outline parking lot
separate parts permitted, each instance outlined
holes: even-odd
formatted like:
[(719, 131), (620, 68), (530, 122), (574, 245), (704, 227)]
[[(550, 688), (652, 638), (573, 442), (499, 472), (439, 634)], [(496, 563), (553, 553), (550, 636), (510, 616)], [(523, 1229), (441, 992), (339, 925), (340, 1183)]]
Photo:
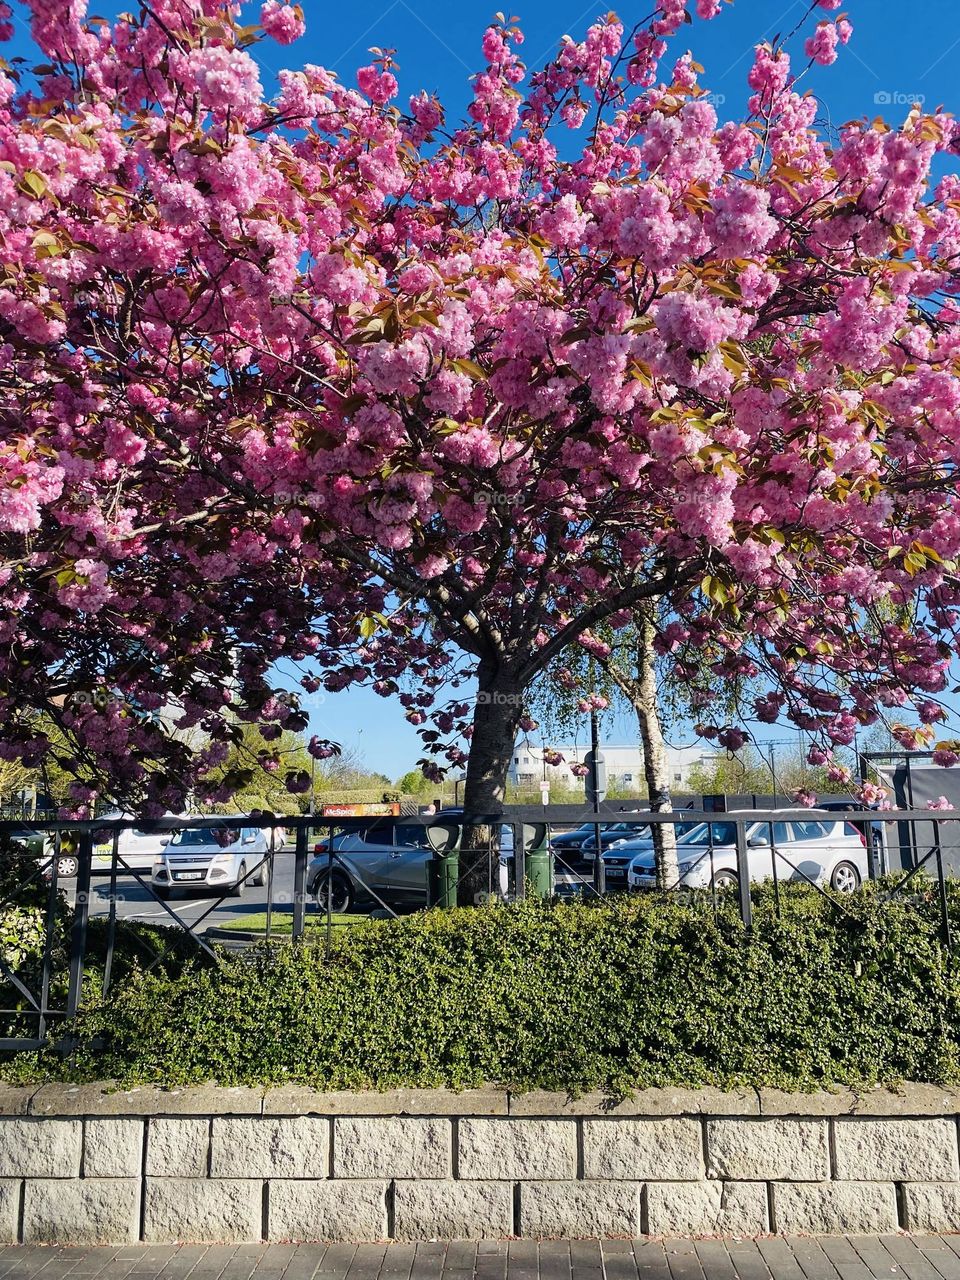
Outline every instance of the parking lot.
[[(160, 902), (148, 889), (149, 872), (139, 872), (139, 880), (134, 874), (120, 872), (117, 878), (116, 911), (118, 918), (159, 925), (176, 923), (172, 911), (190, 926), (204, 930), (212, 926), (228, 928), (241, 917), (267, 911), (269, 887), (247, 883), (242, 896), (218, 898), (209, 890), (181, 891), (167, 904)], [(276, 852), (274, 862), (273, 907), (278, 914), (292, 910), (294, 879), (294, 858), (292, 847)], [(110, 908), (110, 875), (94, 872), (91, 888), (90, 916), (94, 918), (107, 916)], [(76, 900), (76, 880), (71, 879), (61, 882), (71, 904)], [(311, 902), (307, 910), (315, 910)]]

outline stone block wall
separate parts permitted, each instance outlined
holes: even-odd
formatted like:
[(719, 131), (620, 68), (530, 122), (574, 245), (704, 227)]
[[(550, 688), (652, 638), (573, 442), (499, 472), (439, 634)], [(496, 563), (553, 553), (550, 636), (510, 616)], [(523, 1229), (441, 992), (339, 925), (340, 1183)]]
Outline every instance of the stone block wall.
[(328, 1094), (292, 1087), (269, 1091), (213, 1088), (115, 1090), (107, 1086), (0, 1088), (0, 1241), (31, 1243), (221, 1242), (669, 1235), (960, 1231), (959, 1092), (928, 1087), (805, 1095), (650, 1089), (616, 1106), (597, 1096), (575, 1100), (543, 1092), (519, 1095), (495, 1090)]

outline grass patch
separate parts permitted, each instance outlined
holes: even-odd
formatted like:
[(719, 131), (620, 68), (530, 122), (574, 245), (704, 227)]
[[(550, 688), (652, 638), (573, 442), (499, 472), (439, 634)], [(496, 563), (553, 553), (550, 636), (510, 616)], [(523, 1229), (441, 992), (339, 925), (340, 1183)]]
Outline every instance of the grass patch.
[[(214, 927), (252, 932), (265, 933), (267, 925), (267, 912), (261, 912), (240, 916), (227, 922), (220, 922)], [(271, 922), (271, 933), (292, 935), (293, 923), (292, 911), (285, 909), (273, 911)], [(359, 914), (333, 913), (331, 920), (334, 927), (340, 928), (365, 923), (368, 918)], [(305, 928), (308, 933), (326, 928), (327, 916), (314, 911), (306, 913)]]

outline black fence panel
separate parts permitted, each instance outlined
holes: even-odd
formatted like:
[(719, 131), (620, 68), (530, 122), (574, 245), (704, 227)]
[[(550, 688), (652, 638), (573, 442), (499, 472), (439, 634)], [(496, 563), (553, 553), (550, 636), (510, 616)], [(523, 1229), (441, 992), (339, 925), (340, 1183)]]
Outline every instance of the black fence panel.
[[(940, 899), (944, 944), (952, 946), (946, 882), (960, 865), (960, 809), (867, 810), (729, 807), (655, 813), (605, 804), (598, 811), (584, 806), (510, 806), (496, 813), (466, 815), (460, 810), (425, 816), (395, 814), (364, 817), (242, 815), (221, 817), (34, 822), (26, 834), (23, 821), (0, 819), (0, 1052), (71, 1045), (71, 1023), (89, 1002), (117, 986), (135, 962), (141, 969), (174, 968), (189, 959), (219, 965), (235, 919), (250, 913), (249, 889), (258, 892), (259, 937), (269, 944), (336, 948), (339, 931), (363, 911), (387, 919), (430, 904), (454, 905), (466, 882), (455, 856), (467, 828), (481, 831), (471, 840), (487, 871), (477, 900), (543, 896), (597, 898), (605, 892), (652, 891), (695, 894), (715, 910), (735, 911), (749, 928), (753, 912), (752, 884), (771, 881), (777, 908), (786, 883), (806, 883), (844, 912), (846, 895), (899, 864), (903, 827), (909, 828), (910, 863), (877, 888), (890, 897), (936, 886)], [(654, 832), (659, 825), (675, 827), (678, 865), (666, 882), (655, 874)], [(157, 851), (148, 867), (128, 843), (132, 833)]]

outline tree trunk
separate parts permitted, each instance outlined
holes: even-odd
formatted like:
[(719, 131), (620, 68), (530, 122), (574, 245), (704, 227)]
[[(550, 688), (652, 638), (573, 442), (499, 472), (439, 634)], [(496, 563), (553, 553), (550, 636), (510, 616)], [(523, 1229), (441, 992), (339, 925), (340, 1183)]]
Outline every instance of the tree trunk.
[[(656, 682), (654, 641), (656, 633), (654, 617), (655, 603), (645, 604), (639, 614), (636, 658), (637, 676), (636, 696), (633, 700), (638, 720), (650, 806), (653, 813), (672, 810), (668, 759), (658, 711)], [(671, 824), (652, 824), (657, 885), (660, 890), (675, 886), (679, 878), (675, 829)]]
[(482, 662), (478, 672), (479, 683), (464, 791), (465, 830), (461, 844), (458, 893), (458, 906), (471, 906), (484, 899), (489, 891), (497, 888), (499, 877), (499, 826), (469, 824), (470, 817), (497, 814), (502, 811), (506, 790), (506, 779), (514, 749), (524, 702), (524, 691), (507, 673), (492, 664)]

